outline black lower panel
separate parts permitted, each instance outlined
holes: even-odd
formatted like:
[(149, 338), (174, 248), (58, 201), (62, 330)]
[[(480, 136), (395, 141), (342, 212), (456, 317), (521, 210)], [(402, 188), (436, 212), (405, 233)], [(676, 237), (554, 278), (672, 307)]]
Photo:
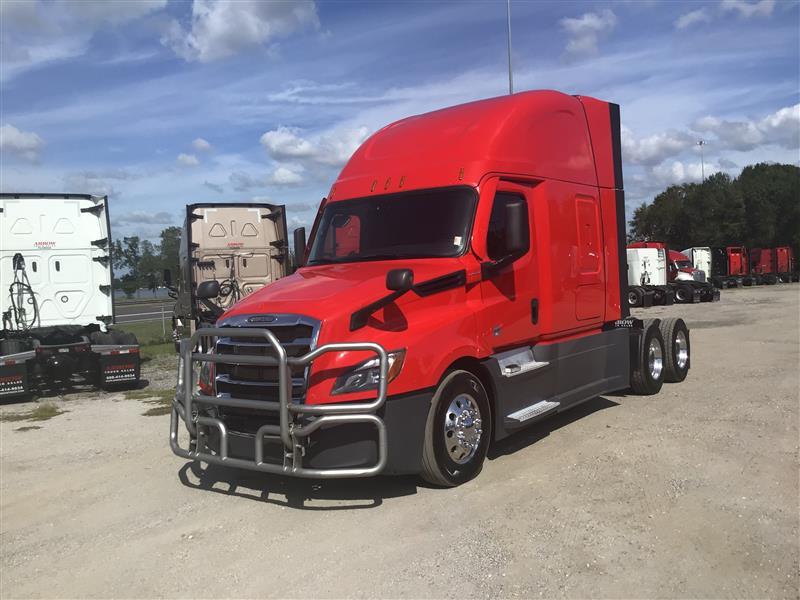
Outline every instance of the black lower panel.
[[(501, 439), (529, 424), (602, 394), (628, 387), (630, 374), (630, 332), (626, 329), (612, 329), (574, 340), (531, 347), (536, 363), (541, 364), (537, 368), (510, 376), (504, 375), (496, 358), (489, 359), (486, 364), (492, 377), (495, 390), (496, 420), (495, 439)], [(549, 411), (520, 422), (506, 417), (543, 401), (553, 402), (559, 404)]]
[[(383, 419), (387, 430), (388, 458), (384, 474), (401, 474), (418, 473), (421, 469), (421, 460), (426, 422), (433, 391), (423, 391), (416, 393), (390, 397), (377, 415)], [(346, 468), (369, 467), (378, 461), (378, 436), (376, 428), (368, 423), (352, 423), (320, 428), (310, 436), (303, 465), (310, 468)], [(228, 443), (229, 456), (253, 461), (255, 449), (255, 437), (253, 433), (258, 427), (254, 426), (247, 428), (239, 426), (239, 431), (229, 430)], [(283, 444), (278, 440), (266, 439), (264, 445), (264, 461), (276, 464), (283, 464)], [(219, 450), (219, 437), (215, 427), (209, 429), (209, 447), (215, 451)], [(256, 424), (261, 424), (264, 416), (253, 415), (253, 419), (260, 419)], [(238, 416), (240, 421), (246, 417)]]

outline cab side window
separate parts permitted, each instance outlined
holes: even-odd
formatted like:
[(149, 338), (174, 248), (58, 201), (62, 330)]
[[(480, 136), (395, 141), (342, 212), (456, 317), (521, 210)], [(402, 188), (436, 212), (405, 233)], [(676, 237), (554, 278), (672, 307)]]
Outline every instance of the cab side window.
[(502, 192), (498, 192), (495, 197), (489, 222), (487, 238), (487, 246), (488, 256), (490, 260), (498, 260), (504, 257), (506, 254), (505, 234), (506, 230), (506, 205), (510, 203), (522, 201), (526, 208), (524, 212), (526, 221), (523, 228), (526, 232), (526, 239), (525, 252), (529, 251), (530, 245), (529, 233), (530, 229), (528, 218), (527, 202), (523, 196), (517, 194)]

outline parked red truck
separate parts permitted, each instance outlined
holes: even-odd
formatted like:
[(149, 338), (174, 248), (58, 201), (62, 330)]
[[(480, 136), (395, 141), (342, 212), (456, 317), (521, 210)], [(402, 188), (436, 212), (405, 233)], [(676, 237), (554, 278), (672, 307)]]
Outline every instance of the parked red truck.
[(749, 252), (749, 267), (751, 275), (755, 278), (757, 284), (765, 284), (770, 285), (778, 283), (779, 278), (776, 272), (776, 253), (775, 249), (763, 248), (752, 248)]
[[(217, 336), (212, 353), (198, 352), (199, 333), (182, 342), (178, 389), (171, 417), (171, 447), (178, 456), (208, 463), (313, 478), (370, 476), (380, 473), (418, 473), (434, 484), (453, 487), (478, 474), (491, 442), (604, 393), (629, 388), (640, 394), (658, 393), (664, 381), (683, 381), (690, 366), (689, 330), (681, 319), (639, 321), (629, 317), (626, 299), (625, 218), (618, 105), (586, 97), (539, 90), (479, 101), (401, 120), (378, 131), (355, 152), (321, 204), (306, 248), (303, 231), (296, 232), (295, 248), (305, 267), (236, 303), (205, 335)], [(181, 421), (188, 431), (188, 445), (178, 433)]]

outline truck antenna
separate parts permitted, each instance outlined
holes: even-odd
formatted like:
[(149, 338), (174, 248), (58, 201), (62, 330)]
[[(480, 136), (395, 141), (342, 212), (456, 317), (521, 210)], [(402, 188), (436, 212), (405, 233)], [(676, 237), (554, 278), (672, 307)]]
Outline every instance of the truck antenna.
[(511, 15), (510, 0), (507, 0), (507, 37), (508, 59), (508, 68), (509, 90), (509, 95), (513, 95), (513, 77), (512, 68), (511, 45)]

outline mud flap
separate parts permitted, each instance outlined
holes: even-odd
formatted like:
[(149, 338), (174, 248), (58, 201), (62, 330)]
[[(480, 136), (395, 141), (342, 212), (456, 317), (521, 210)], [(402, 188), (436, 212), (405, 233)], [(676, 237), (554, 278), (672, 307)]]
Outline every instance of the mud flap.
[(7, 397), (19, 395), (24, 395), (29, 392), (27, 367), (24, 362), (14, 364), (0, 365), (0, 397)]
[(121, 354), (104, 354), (99, 357), (99, 375), (100, 379), (99, 383), (102, 388), (113, 386), (129, 384), (138, 381), (140, 377), (140, 357), (138, 351)]

